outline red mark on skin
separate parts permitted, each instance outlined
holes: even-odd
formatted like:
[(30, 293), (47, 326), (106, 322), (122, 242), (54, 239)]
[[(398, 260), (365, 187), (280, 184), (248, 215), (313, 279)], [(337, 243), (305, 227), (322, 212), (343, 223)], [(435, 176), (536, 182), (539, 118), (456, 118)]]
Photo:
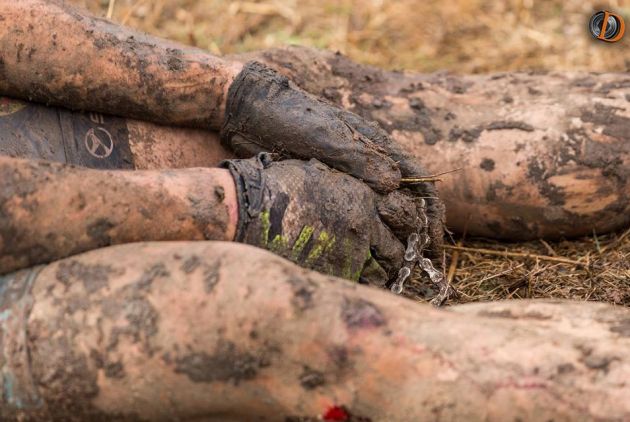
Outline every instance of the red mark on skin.
[(350, 416), (344, 407), (332, 406), (327, 410), (323, 416), (324, 421), (348, 421)]

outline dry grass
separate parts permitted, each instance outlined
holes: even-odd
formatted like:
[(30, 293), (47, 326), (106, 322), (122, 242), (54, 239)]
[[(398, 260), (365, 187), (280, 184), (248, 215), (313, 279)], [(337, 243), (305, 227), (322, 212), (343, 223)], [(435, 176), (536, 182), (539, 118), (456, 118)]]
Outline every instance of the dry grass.
[[(608, 7), (630, 18), (630, 1), (610, 0), (605, 2), (584, 0), (513, 0), (499, 1), (477, 0), (298, 0), (229, 1), (225, 0), (116, 0), (112, 16), (115, 20), (148, 32), (204, 48), (218, 54), (248, 51), (293, 43), (341, 51), (357, 61), (386, 67), (430, 71), (445, 69), (464, 73), (523, 69), (577, 69), (591, 71), (626, 71), (630, 62), (630, 35), (615, 45), (594, 41), (587, 31), (587, 22), (593, 11)], [(107, 13), (110, 0), (72, 0), (102, 15)]]
[[(389, 68), (403, 68), (427, 72), (444, 69), (464, 73), (531, 69), (605, 71), (627, 71), (630, 66), (630, 32), (621, 42), (611, 45), (593, 40), (587, 32), (586, 26), (592, 11), (609, 8), (630, 17), (630, 1), (611, 0), (606, 3), (577, 0), (518, 0), (496, 1), (478, 0), (426, 1), (404, 0), (274, 0), (257, 1), (195, 0), (116, 0), (112, 10), (114, 20), (151, 33), (201, 47), (217, 54), (241, 52), (293, 43), (341, 51), (357, 61)], [(448, 250), (445, 259), (446, 267), (453, 266), (452, 282), (461, 292), (460, 302), (491, 300), (510, 298), (563, 298), (604, 301), (621, 305), (630, 305), (630, 235), (626, 232), (568, 242), (503, 244), (485, 240), (467, 240), (462, 243), (466, 247), (564, 257), (583, 263), (575, 265), (518, 257), (504, 257), (472, 252), (458, 252), (457, 264), (452, 266), (454, 251)], [(72, 0), (102, 15), (107, 13), (111, 0)], [(422, 298), (430, 288), (417, 281), (407, 286), (407, 294)]]
[[(519, 257), (504, 257), (469, 251), (459, 252), (454, 271), (453, 284), (460, 292), (460, 297), (454, 302), (461, 303), (516, 298), (564, 298), (569, 299), (602, 301), (630, 307), (630, 230), (622, 233), (571, 241), (549, 242), (538, 241), (508, 244), (486, 240), (462, 241), (464, 247), (475, 249), (488, 249), (523, 254)], [(408, 287), (408, 294), (421, 300), (433, 294), (431, 286), (415, 278), (416, 282)], [(541, 255), (552, 258), (561, 257), (580, 262), (579, 265), (560, 263), (542, 258), (534, 259), (526, 255)], [(453, 264), (454, 251), (449, 249), (445, 260), (447, 268)]]

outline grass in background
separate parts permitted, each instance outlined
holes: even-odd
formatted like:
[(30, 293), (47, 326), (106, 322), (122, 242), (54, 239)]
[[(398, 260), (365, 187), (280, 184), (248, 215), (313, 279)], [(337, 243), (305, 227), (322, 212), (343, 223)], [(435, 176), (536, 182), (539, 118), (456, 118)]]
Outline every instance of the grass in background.
[[(594, 11), (609, 8), (630, 18), (630, 1), (613, 0), (605, 3), (579, 0), (510, 0), (506, 1), (464, 0), (439, 1), (435, 0), (266, 0), (257, 2), (216, 0), (115, 0), (112, 19), (148, 32), (206, 49), (220, 55), (273, 47), (292, 43), (341, 51), (357, 61), (389, 68), (416, 70), (425, 72), (445, 69), (465, 73), (512, 70), (540, 70), (625, 71), (630, 63), (630, 33), (619, 43), (609, 44), (593, 40), (587, 29), (588, 18)], [(110, 0), (72, 0), (100, 14), (106, 15)]]

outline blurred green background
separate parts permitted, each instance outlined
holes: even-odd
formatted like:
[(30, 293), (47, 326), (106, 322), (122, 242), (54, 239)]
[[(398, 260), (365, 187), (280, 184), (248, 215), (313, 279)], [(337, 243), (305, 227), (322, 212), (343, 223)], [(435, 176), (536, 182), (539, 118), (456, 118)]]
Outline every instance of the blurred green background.
[(113, 1), (112, 18), (116, 21), (158, 35), (210, 50), (217, 55), (268, 48), (288, 44), (298, 44), (341, 51), (357, 61), (394, 69), (408, 69), (426, 72), (444, 69), (462, 73), (472, 73), (509, 70), (553, 70), (626, 71), (630, 66), (630, 26), (624, 39), (614, 45), (594, 40), (587, 31), (588, 20), (594, 11), (608, 9), (630, 18), (630, 1), (528, 0), (489, 1), (478, 0), (424, 1), (400, 0), (272, 0), (252, 1), (194, 0), (70, 0), (102, 16), (106, 16)]

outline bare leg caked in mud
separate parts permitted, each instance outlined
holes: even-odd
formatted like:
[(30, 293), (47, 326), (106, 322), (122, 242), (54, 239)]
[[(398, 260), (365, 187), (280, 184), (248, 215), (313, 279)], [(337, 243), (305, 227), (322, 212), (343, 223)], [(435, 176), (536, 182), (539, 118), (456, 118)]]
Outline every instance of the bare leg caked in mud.
[(133, 171), (100, 171), (40, 161), (30, 161), (0, 156), (0, 273), (43, 263), (85, 251), (115, 244), (146, 240), (233, 240), (236, 231), (237, 215), (236, 193), (233, 180), (228, 171), (220, 169), (191, 169), (137, 172)]
[(0, 14), (3, 24), (0, 28), (0, 93), (45, 104), (56, 104), (71, 109), (114, 112), (129, 117), (137, 117), (169, 124), (219, 129), (223, 121), (227, 91), (231, 81), (241, 68), (239, 63), (214, 57), (204, 51), (161, 40), (89, 15), (61, 1), (26, 0), (17, 2), (8, 0), (0, 2)]
[[(284, 153), (293, 158), (307, 159), (316, 158), (330, 166), (360, 178), (376, 190), (387, 192), (398, 187), (401, 175), (409, 170), (400, 159), (397, 145), (375, 126), (361, 118), (308, 94), (271, 69), (259, 63), (246, 63), (214, 57), (200, 49), (189, 48), (130, 30), (103, 19), (99, 19), (59, 1), (29, 0), (18, 2), (3, 0), (0, 4), (0, 15), (7, 24), (0, 27), (0, 94), (73, 109), (104, 112), (166, 124), (217, 130), (222, 128), (224, 143), (234, 147), (236, 136), (249, 142), (256, 141), (263, 151)], [(417, 173), (422, 169), (418, 166), (412, 170)]]
[(628, 310), (601, 304), (522, 301), (469, 305), (439, 311), (381, 291), (305, 270), (263, 250), (229, 242), (175, 242), (114, 246), (66, 259), (32, 271), (26, 270), (4, 277), (1, 282), (0, 417), (4, 420), (244, 420), (262, 416), (270, 420), (312, 421), (343, 412), (349, 420), (524, 420), (627, 419), (630, 415), (630, 396), (625, 381), (630, 375), (630, 362), (625, 351), (629, 347)]

